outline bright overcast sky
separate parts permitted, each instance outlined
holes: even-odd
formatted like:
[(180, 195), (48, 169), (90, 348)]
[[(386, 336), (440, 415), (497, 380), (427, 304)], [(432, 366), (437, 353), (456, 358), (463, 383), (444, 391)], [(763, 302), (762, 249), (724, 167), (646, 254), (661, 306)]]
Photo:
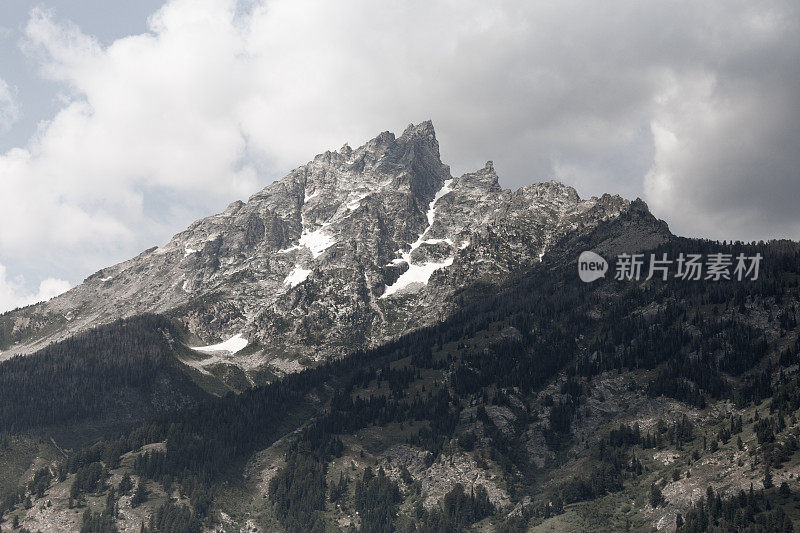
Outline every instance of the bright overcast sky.
[(793, 1), (644, 2), (418, 1), (401, 2), (280, 0), (271, 2), (222, 0), (119, 0), (45, 1), (1, 0), (0, 5), (0, 311), (57, 294), (102, 267), (164, 242), (196, 218), (222, 210), (231, 200), (243, 199), (321, 151), (360, 143), (387, 129), (399, 133), (409, 123), (433, 119), (444, 159), (455, 175), (478, 168), (491, 158), (506, 188), (554, 178), (575, 186), (583, 197), (609, 192), (641, 198), (679, 234), (723, 239), (800, 238), (800, 3)]

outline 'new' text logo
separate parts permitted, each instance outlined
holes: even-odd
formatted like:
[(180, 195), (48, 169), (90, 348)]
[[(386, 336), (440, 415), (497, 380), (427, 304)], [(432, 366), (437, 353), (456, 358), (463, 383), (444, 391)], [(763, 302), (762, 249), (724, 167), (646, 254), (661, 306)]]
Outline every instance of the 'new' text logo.
[(580, 279), (584, 282), (591, 282), (603, 277), (604, 277), (608, 269), (608, 263), (603, 257), (592, 251), (583, 251), (578, 258), (578, 271)]

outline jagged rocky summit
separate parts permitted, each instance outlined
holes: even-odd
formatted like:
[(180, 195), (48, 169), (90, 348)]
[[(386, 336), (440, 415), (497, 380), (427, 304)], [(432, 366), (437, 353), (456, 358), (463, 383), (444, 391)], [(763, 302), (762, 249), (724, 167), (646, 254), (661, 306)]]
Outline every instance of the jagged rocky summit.
[(243, 202), (234, 202), (221, 213), (197, 221), (162, 246), (150, 249), (134, 258), (95, 273), (75, 288), (53, 300), (0, 316), (6, 332), (0, 360), (17, 353), (30, 353), (53, 341), (118, 318), (149, 312), (168, 314), (182, 321), (195, 336), (189, 343), (202, 347), (190, 364), (202, 372), (220, 374), (236, 370), (251, 382), (296, 370), (332, 356), (383, 343), (414, 328), (443, 319), (454, 309), (453, 295), (473, 283), (500, 283), (513, 273), (538, 263), (551, 245), (565, 237), (583, 234), (631, 209), (632, 203), (616, 195), (582, 200), (574, 189), (555, 181), (536, 183), (514, 191), (501, 188), (491, 161), (480, 170), (454, 178), (441, 160), (432, 122), (410, 125), (399, 138), (386, 131), (355, 150), (346, 145), (337, 151), (320, 154)]

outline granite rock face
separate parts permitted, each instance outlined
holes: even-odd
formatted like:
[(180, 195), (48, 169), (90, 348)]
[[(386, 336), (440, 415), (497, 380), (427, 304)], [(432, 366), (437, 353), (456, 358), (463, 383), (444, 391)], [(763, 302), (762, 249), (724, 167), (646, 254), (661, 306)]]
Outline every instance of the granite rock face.
[(237, 367), (252, 379), (265, 369), (278, 375), (356, 349), (377, 345), (413, 329), (445, 318), (454, 308), (453, 295), (473, 283), (499, 283), (518, 270), (537, 264), (552, 245), (568, 236), (580, 235), (631, 210), (632, 203), (616, 195), (582, 200), (574, 189), (554, 181), (533, 184), (514, 191), (501, 188), (491, 161), (478, 171), (454, 178), (441, 159), (432, 123), (426, 122), (408, 127), (399, 138), (386, 131), (355, 150), (346, 145), (336, 152), (326, 152), (250, 197), (247, 202), (233, 202), (224, 212), (197, 221), (161, 247), (153, 248), (128, 261), (101, 270), (61, 297), (2, 316), (7, 332), (0, 359), (31, 351), (81, 330), (119, 318), (147, 312), (167, 313), (183, 321), (197, 338), (192, 343), (210, 345), (236, 337), (250, 343), (245, 351), (237, 341), (201, 352), (209, 357), (192, 363), (204, 372), (215, 366)]

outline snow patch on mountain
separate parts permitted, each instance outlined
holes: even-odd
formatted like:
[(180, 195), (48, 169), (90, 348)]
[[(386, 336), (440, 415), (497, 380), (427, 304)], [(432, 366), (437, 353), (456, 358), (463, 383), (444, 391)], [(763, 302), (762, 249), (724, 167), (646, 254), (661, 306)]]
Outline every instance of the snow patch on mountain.
[(290, 247), (283, 249), (277, 251), (277, 253), (282, 254), (286, 254), (291, 252), (292, 251), (302, 248), (299, 244), (298, 245), (294, 245)]
[(299, 244), (301, 247), (305, 247), (309, 249), (315, 259), (321, 255), (325, 250), (337, 242), (329, 235), (325, 233), (324, 228), (330, 224), (325, 222), (321, 227), (314, 231), (310, 232), (304, 230), (300, 237)]
[(428, 211), (427, 212), (427, 217), (429, 228), (422, 234), (424, 235), (430, 228), (433, 224), (435, 216), (435, 206), (439, 199), (452, 191), (451, 184), (452, 186), (453, 179), (449, 179), (444, 181), (442, 188), (437, 192), (433, 200), (430, 202)]
[(383, 299), (399, 292), (411, 292), (412, 290), (420, 288), (428, 283), (433, 273), (438, 270), (452, 265), (454, 259), (451, 257), (442, 262), (427, 262), (420, 264), (411, 264), (408, 269), (391, 286), (387, 287), (384, 294), (379, 297)]
[(284, 280), (284, 284), (290, 285), (291, 288), (293, 288), (304, 281), (305, 281), (312, 271), (309, 269), (304, 269), (296, 266), (289, 274)]
[(453, 243), (451, 239), (447, 238), (442, 238), (440, 239), (429, 239), (422, 241), (422, 244), (428, 244), (433, 245), (443, 243), (445, 243), (451, 246), (453, 245)]
[(423, 244), (436, 244), (444, 242), (452, 246), (452, 242), (449, 238), (439, 239), (424, 239), (427, 233), (433, 225), (435, 219), (436, 205), (439, 199), (452, 191), (451, 185), (453, 180), (449, 179), (444, 181), (443, 185), (429, 205), (427, 213), (428, 226), (411, 245), (409, 252), (400, 252), (403, 257), (392, 260), (393, 264), (407, 263), (409, 267), (392, 285), (387, 286), (380, 298), (384, 299), (400, 291), (407, 292), (411, 289), (417, 288), (427, 284), (432, 274), (439, 269), (451, 266), (453, 262), (453, 256), (441, 262), (425, 262), (421, 264), (412, 264), (411, 254)]
[(358, 195), (355, 199), (351, 200), (346, 204), (346, 208), (350, 211), (356, 210), (360, 205), (362, 200), (369, 196), (371, 193), (364, 193)]
[(240, 333), (222, 342), (212, 345), (197, 347), (192, 347), (193, 350), (205, 352), (226, 352), (234, 354), (245, 348), (248, 344), (248, 340), (243, 337), (243, 334)]
[[(403, 257), (394, 259), (391, 263), (398, 264), (405, 262), (411, 265), (411, 254), (420, 246), (426, 243), (425, 236), (432, 226), (435, 218), (435, 205), (440, 198), (452, 191), (451, 187), (452, 179), (450, 179), (445, 181), (441, 189), (436, 194), (434, 198), (430, 203), (427, 213), (428, 227), (421, 233), (416, 241), (412, 243), (409, 251), (404, 253), (402, 250), (397, 250)], [(436, 242), (442, 242), (440, 240)]]

